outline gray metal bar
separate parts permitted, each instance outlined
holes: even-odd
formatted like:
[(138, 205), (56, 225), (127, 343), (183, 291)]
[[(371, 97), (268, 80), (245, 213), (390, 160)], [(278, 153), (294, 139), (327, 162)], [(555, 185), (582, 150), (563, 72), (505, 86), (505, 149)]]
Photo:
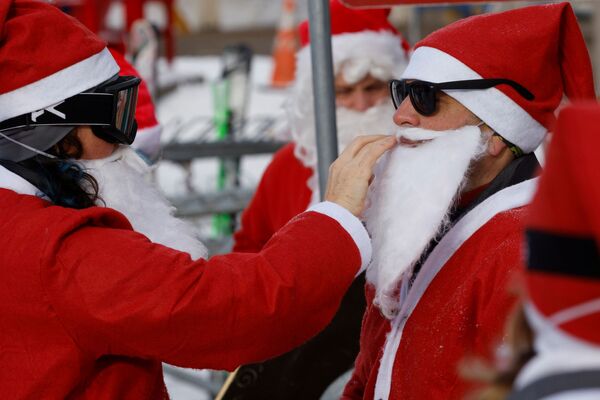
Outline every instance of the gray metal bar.
[(309, 12), (312, 67), (314, 104), (316, 126), (319, 184), (321, 199), (325, 194), (329, 168), (331, 164), (338, 156), (334, 85), (334, 78), (331, 45), (329, 0), (309, 0)]
[[(600, 66), (600, 3), (595, 1), (593, 6), (592, 29), (592, 62), (596, 76)], [(600, 79), (596, 78), (596, 92), (600, 94)]]
[(230, 189), (215, 193), (208, 193), (191, 195), (183, 197), (169, 199), (176, 209), (176, 215), (179, 217), (195, 217), (220, 213), (235, 213), (243, 210), (250, 201), (254, 193), (254, 189), (239, 188), (241, 189)]
[(233, 246), (233, 236), (227, 236), (219, 239), (217, 238), (201, 238), (202, 241), (208, 249), (209, 257), (216, 255), (231, 253)]
[(259, 141), (247, 140), (240, 141), (199, 142), (191, 142), (169, 143), (164, 146), (162, 150), (162, 159), (181, 162), (182, 161), (189, 161), (197, 158), (210, 157), (237, 157), (250, 154), (266, 154), (275, 152), (287, 143), (279, 141), (269, 141), (263, 140)]

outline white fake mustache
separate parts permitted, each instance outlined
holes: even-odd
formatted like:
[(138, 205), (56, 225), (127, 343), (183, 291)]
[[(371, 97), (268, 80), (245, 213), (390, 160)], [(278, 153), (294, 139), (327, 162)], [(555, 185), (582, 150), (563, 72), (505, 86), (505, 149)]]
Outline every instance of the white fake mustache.
[(445, 136), (452, 133), (454, 131), (441, 131), (427, 130), (419, 128), (413, 127), (401, 127), (395, 130), (395, 135), (398, 139), (403, 138), (413, 141), (428, 141), (437, 139)]

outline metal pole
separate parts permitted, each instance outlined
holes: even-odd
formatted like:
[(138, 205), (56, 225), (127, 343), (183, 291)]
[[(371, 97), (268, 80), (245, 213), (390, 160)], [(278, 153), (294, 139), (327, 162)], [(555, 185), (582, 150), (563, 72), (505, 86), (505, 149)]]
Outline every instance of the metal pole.
[(592, 57), (593, 71), (595, 72), (596, 92), (600, 92), (600, 80), (597, 72), (600, 67), (600, 3), (594, 1), (593, 9), (592, 26)]
[(330, 25), (330, 17), (329, 0), (309, 0), (310, 41), (312, 64), (313, 88), (314, 106), (316, 126), (316, 137), (320, 194), (322, 199), (325, 194), (327, 182), (329, 167), (338, 155), (335, 104), (333, 64), (332, 59)]

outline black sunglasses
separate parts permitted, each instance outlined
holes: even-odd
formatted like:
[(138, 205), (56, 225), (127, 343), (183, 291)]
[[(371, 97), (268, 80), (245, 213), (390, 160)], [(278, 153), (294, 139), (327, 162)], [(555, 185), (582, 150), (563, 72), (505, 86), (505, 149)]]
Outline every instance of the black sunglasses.
[(122, 76), (96, 88), (91, 92), (78, 94), (50, 107), (30, 113), (25, 114), (0, 122), (0, 132), (17, 128), (32, 128), (36, 126), (69, 126), (90, 125), (97, 136), (97, 131), (101, 131), (103, 139), (124, 144), (131, 144), (135, 139), (137, 128), (135, 116), (138, 89), (141, 79), (131, 76)]
[(524, 98), (530, 101), (536, 98), (531, 92), (517, 82), (508, 79), (498, 78), (496, 79), (481, 79), (454, 81), (449, 82), (435, 83), (417, 80), (391, 80), (389, 84), (392, 100), (396, 110), (408, 95), (410, 101), (417, 112), (425, 116), (430, 116), (436, 112), (437, 104), (437, 95), (440, 90), (455, 90), (459, 89), (468, 90), (476, 90), (487, 89), (498, 85), (505, 84), (510, 86)]

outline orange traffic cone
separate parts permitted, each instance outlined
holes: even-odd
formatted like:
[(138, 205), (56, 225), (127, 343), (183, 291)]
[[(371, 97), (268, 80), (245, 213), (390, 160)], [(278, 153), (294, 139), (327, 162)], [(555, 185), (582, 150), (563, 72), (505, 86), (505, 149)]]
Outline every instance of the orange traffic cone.
[(297, 33), (295, 28), (294, 13), (296, 5), (294, 0), (284, 0), (280, 22), (277, 34), (275, 39), (272, 58), (274, 66), (271, 82), (273, 86), (280, 87), (284, 87), (293, 82), (295, 74), (295, 57), (297, 45)]

